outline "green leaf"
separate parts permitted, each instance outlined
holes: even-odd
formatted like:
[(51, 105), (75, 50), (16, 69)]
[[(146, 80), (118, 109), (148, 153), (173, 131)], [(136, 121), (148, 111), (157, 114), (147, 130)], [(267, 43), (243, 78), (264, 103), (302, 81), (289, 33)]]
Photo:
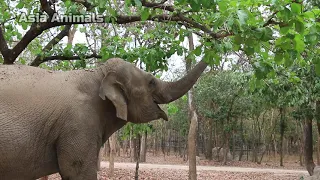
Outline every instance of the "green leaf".
[(16, 5), (16, 8), (21, 9), (24, 7), (25, 3), (21, 1)]
[(284, 57), (283, 53), (279, 52), (276, 52), (274, 59), (275, 61), (278, 65), (282, 64), (283, 59)]
[(301, 4), (296, 3), (292, 3), (291, 6), (291, 10), (293, 13), (300, 14), (301, 12)]
[(282, 26), (284, 27), (280, 27), (280, 33), (283, 35), (287, 34), (289, 31), (291, 27), (289, 26)]
[(245, 52), (247, 56), (253, 55), (254, 53), (254, 48), (250, 46), (245, 46), (244, 48), (244, 52)]
[(226, 1), (219, 1), (218, 4), (220, 12), (224, 12), (228, 9), (228, 5)]
[(200, 46), (196, 47), (196, 49), (194, 50), (194, 54), (197, 56), (200, 56), (202, 51), (201, 49), (203, 48)]
[(150, 13), (149, 12), (149, 8), (144, 8), (142, 12), (141, 13), (141, 21), (146, 21), (149, 17)]
[(235, 35), (234, 40), (235, 40), (235, 44), (240, 45), (241, 43), (242, 45), (243, 39), (240, 34), (236, 34), (238, 35)]
[(173, 103), (171, 103), (167, 105), (168, 115), (172, 115), (177, 113), (179, 109), (178, 109), (177, 105), (176, 107)]
[(180, 98), (182, 98), (182, 100), (186, 102), (188, 98), (186, 95), (184, 95)]
[(68, 9), (71, 5), (71, 0), (66, 0), (65, 3), (65, 5)]
[(21, 22), (21, 25), (24, 30), (27, 30), (28, 26), (28, 23), (24, 22)]
[(286, 7), (281, 11), (279, 12), (280, 16), (283, 20), (284, 21), (286, 22), (290, 20), (292, 16), (291, 11), (287, 8)]
[(304, 16), (308, 18), (314, 19), (315, 18), (315, 14), (314, 13), (310, 11), (307, 11), (303, 13)]
[(261, 39), (264, 33), (264, 29), (262, 28), (258, 28), (254, 31), (254, 35), (257, 39)]
[(303, 39), (302, 41), (301, 35), (296, 35), (293, 42), (294, 42), (294, 46), (297, 51), (297, 52), (301, 53), (303, 50), (304, 52), (305, 46)]
[(196, 12), (200, 10), (201, 9), (201, 5), (198, 3), (198, 0), (191, 0), (190, 4), (193, 11), (197, 11)]
[(320, 76), (320, 63), (316, 64), (315, 65), (315, 71), (318, 76)]
[(11, 16), (11, 14), (7, 11), (6, 10), (3, 14), (3, 19), (6, 20), (10, 18)]
[(24, 65), (26, 64), (26, 60), (24, 58), (20, 58), (20, 63)]
[(304, 23), (297, 20), (296, 22), (295, 20), (295, 30), (299, 33), (303, 34), (304, 32)]
[(247, 24), (248, 16), (247, 12), (243, 10), (238, 10), (237, 13), (240, 23), (240, 25), (246, 25)]
[(261, 39), (263, 41), (268, 41), (273, 39), (273, 32), (271, 28), (267, 27), (264, 29), (264, 33)]
[(305, 37), (307, 44), (309, 44), (314, 45), (318, 43), (318, 39), (317, 41), (318, 36), (315, 34), (309, 34), (305, 36)]

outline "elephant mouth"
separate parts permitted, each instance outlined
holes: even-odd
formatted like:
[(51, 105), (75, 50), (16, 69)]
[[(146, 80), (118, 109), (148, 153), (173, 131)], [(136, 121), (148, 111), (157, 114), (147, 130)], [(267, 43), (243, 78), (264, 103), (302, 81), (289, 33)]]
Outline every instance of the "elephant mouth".
[(168, 121), (168, 117), (166, 113), (159, 107), (159, 105), (156, 106), (159, 108), (160, 112), (159, 114), (160, 118), (161, 118), (166, 121)]
[(155, 103), (159, 111), (158, 110), (159, 113), (158, 114), (159, 118), (162, 118), (163, 120), (168, 121), (168, 117), (166, 113), (162, 110), (156, 100), (154, 98), (154, 103)]

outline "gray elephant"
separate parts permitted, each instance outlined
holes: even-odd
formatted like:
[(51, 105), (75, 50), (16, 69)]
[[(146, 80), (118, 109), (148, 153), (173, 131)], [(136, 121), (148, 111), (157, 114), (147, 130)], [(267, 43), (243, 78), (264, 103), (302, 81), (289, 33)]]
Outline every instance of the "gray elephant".
[(20, 65), (0, 65), (0, 177), (4, 180), (33, 180), (54, 173), (59, 172), (63, 180), (97, 180), (97, 161), (99, 149), (109, 136), (129, 122), (138, 123), (144, 123), (161, 118), (167, 120), (167, 114), (157, 105), (168, 103), (177, 99), (186, 93), (193, 85), (207, 66), (205, 62), (200, 62), (186, 76), (175, 82), (164, 82), (137, 68), (132, 64), (118, 58), (111, 58), (102, 65), (92, 70), (77, 70), (65, 72), (54, 72), (39, 68)]

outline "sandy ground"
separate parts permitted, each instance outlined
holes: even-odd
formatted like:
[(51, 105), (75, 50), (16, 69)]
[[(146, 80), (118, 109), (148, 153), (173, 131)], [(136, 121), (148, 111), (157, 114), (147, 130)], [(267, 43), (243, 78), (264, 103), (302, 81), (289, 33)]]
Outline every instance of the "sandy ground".
[[(249, 161), (230, 161), (225, 165), (221, 162), (213, 160), (209, 161), (209, 160), (202, 159), (198, 162), (197, 169), (197, 179), (200, 180), (296, 180), (305, 179), (309, 176), (305, 168), (299, 165), (298, 157), (292, 156), (293, 157), (287, 156), (285, 158), (284, 166), (279, 166), (279, 161), (277, 157), (270, 156), (265, 158), (261, 164), (259, 164)], [(140, 163), (139, 174), (139, 180), (188, 180), (188, 164), (180, 157), (172, 154), (169, 156), (153, 156), (152, 153), (147, 153), (147, 163)], [(101, 169), (98, 173), (98, 180), (134, 180), (135, 170), (136, 165), (130, 158), (125, 155), (115, 157), (115, 169), (113, 178), (110, 176), (108, 159), (105, 157), (101, 164)], [(49, 180), (61, 180), (60, 176), (57, 174), (49, 176)]]
[[(298, 180), (302, 177), (308, 177), (307, 171), (303, 170), (290, 169), (281, 169), (259, 168), (238, 167), (218, 166), (197, 166), (197, 180), (230, 180), (228, 179), (237, 180)], [(157, 164), (141, 163), (139, 167), (139, 179), (146, 180), (181, 180), (188, 179), (188, 166), (184, 165), (162, 164)], [(120, 162), (122, 163), (115, 163), (115, 170), (114, 175), (112, 178), (108, 169), (109, 163), (104, 160), (101, 164), (101, 170), (98, 174), (98, 180), (114, 180), (118, 179), (125, 180), (130, 180), (134, 179), (135, 169), (136, 164), (134, 163)], [(59, 180), (61, 179), (59, 175), (55, 174), (50, 176), (48, 180)]]
[[(259, 172), (264, 173), (285, 174), (295, 174), (306, 175), (309, 173), (305, 170), (296, 170), (278, 169), (258, 168), (251, 168), (235, 167), (225, 166), (221, 167), (209, 166), (197, 166), (197, 170), (200, 171), (214, 171), (235, 172)], [(181, 170), (188, 170), (189, 167), (185, 165), (176, 165), (156, 164), (140, 163), (139, 166), (140, 170), (149, 169), (162, 169)], [(122, 169), (135, 169), (136, 165), (135, 163), (115, 163), (115, 168)], [(101, 163), (101, 167), (104, 168), (108, 168), (109, 166), (109, 162), (104, 161), (102, 162)]]

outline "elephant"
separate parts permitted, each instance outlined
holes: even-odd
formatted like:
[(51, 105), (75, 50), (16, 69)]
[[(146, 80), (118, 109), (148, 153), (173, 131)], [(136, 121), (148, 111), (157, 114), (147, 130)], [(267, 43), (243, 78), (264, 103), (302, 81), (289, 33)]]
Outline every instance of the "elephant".
[(136, 67), (132, 64), (120, 58), (111, 58), (95, 68), (66, 71), (55, 71), (24, 65), (0, 65), (0, 177), (4, 180), (32, 180), (58, 172), (64, 180), (97, 180), (97, 161), (100, 148), (113, 133), (122, 127), (128, 122), (137, 123), (145, 123), (159, 119), (169, 120), (166, 114), (158, 104), (167, 104), (183, 96), (195, 83), (207, 66), (205, 62), (201, 61), (187, 74), (180, 79), (174, 82), (163, 81)]

